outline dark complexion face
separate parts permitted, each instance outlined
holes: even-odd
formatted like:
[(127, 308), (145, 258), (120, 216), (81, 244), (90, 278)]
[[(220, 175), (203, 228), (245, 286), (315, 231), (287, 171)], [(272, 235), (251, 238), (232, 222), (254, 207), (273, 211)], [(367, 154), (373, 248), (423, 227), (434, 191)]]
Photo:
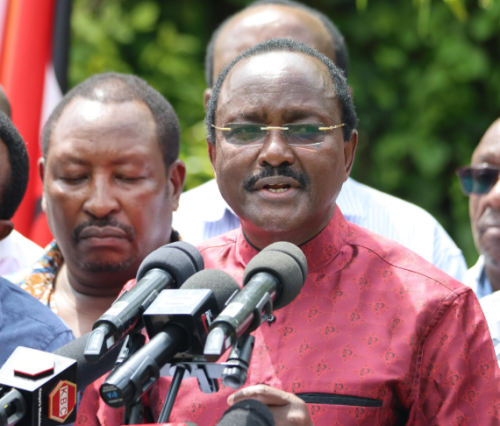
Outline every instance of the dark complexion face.
[(81, 281), (90, 281), (96, 286), (102, 286), (102, 280), (95, 280), (96, 274), (110, 274), (118, 285), (135, 276), (138, 266), (149, 253), (170, 241), (172, 210), (176, 210), (186, 171), (182, 162), (176, 161), (166, 170), (156, 132), (156, 125), (148, 107), (143, 102), (107, 103), (77, 98), (64, 110), (54, 129), (46, 161), (39, 166), (44, 180), (44, 205), (51, 230), (63, 253), (70, 275)]
[[(288, 38), (305, 44), (317, 50), (335, 62), (335, 54), (330, 35), (320, 20), (316, 17), (302, 10), (281, 5), (265, 5), (252, 8), (238, 15), (226, 25), (218, 37), (214, 47), (214, 67), (213, 74), (215, 80), (222, 70), (227, 66), (240, 54), (249, 48), (273, 38)], [(212, 89), (207, 89), (205, 93), (205, 102), (208, 102)]]
[[(271, 130), (262, 146), (239, 148), (226, 142), (222, 131), (217, 131), (217, 145), (208, 147), (221, 194), (241, 220), (245, 234), (255, 247), (262, 248), (275, 241), (287, 241), (300, 244), (315, 236), (326, 226), (333, 214), (338, 194), (351, 169), (357, 140), (357, 133), (348, 142), (343, 140), (342, 128), (327, 132), (323, 144), (307, 147), (294, 147), (287, 144), (279, 130)], [(236, 65), (227, 77), (220, 94), (216, 118), (216, 126), (223, 126), (228, 123), (261, 123), (271, 126), (281, 126), (287, 123), (322, 123), (329, 127), (341, 123), (341, 111), (336, 98), (334, 86), (324, 65), (315, 59), (302, 54), (287, 52), (272, 52), (247, 59)]]
[[(476, 246), (479, 252), (484, 255), (487, 266), (500, 270), (500, 181), (488, 193), (483, 195), (471, 195), (469, 204), (472, 229)], [(500, 120), (497, 120), (488, 130), (474, 152), (472, 159), (472, 165), (476, 165), (484, 163), (500, 166)]]

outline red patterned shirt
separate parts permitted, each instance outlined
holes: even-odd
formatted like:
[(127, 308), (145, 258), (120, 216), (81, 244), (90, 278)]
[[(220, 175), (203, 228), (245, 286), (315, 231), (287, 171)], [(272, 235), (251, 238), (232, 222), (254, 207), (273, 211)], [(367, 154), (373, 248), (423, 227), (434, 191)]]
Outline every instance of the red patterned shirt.
[[(487, 325), (476, 298), (472, 291), (400, 245), (346, 221), (337, 208), (334, 216), (326, 228), (316, 237), (301, 247), (308, 260), (308, 278), (300, 294), (292, 303), (275, 313), (276, 321), (269, 326), (265, 324), (254, 333), (256, 341), (246, 386), (263, 383), (273, 387), (307, 397), (309, 410), (315, 425), (362, 426), (387, 425), (464, 425), (487, 426), (500, 424), (500, 375)], [(201, 426), (215, 425), (228, 407), (226, 401), (233, 389), (221, 386), (219, 393), (208, 395), (200, 392), (195, 378), (183, 381), (170, 420), (174, 422), (192, 421)], [(206, 267), (224, 270), (241, 282), (245, 266), (257, 252), (245, 239), (240, 229), (204, 243), (201, 249)], [(119, 426), (123, 411), (112, 409), (97, 401), (97, 385), (92, 392), (85, 392), (76, 425)], [(158, 417), (170, 383), (170, 378), (161, 378), (149, 395), (153, 416)], [(330, 404), (321, 403), (325, 393), (330, 396)]]

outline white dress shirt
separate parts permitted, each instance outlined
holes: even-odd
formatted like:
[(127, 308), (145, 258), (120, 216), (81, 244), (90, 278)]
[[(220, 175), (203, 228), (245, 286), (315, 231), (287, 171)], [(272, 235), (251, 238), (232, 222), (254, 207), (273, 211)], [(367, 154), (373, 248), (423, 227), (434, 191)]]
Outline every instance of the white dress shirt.
[[(396, 241), (412, 250), (462, 283), (467, 269), (462, 253), (439, 223), (426, 211), (417, 206), (359, 183), (349, 177), (344, 185), (337, 200), (337, 204), (347, 220)], [(197, 245), (203, 241), (239, 227), (239, 220), (222, 197), (214, 179), (181, 195), (179, 210), (173, 214), (173, 226), (180, 234), (184, 241)]]
[(480, 304), (482, 308), (488, 324), (489, 329), (493, 342), (495, 348), (495, 352), (500, 365), (500, 296), (500, 291), (496, 291), (480, 299)]
[(43, 249), (33, 242), (22, 235), (14, 229), (9, 236), (0, 241), (0, 276), (12, 273), (29, 266), (39, 260), (39, 258), (44, 254)]
[(485, 265), (484, 256), (481, 255), (478, 260), (476, 264), (466, 272), (464, 283), (468, 286), (472, 288), (478, 299), (482, 299), (484, 297), (489, 295), (493, 292), (491, 284), (485, 272)]

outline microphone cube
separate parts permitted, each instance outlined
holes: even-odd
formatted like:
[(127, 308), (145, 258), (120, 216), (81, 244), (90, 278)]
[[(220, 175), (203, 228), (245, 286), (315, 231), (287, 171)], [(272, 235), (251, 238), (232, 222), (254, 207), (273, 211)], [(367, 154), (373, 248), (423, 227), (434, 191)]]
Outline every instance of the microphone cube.
[(143, 315), (144, 321), (149, 337), (152, 338), (166, 326), (170, 324), (174, 324), (181, 327), (185, 330), (191, 341), (186, 342), (186, 350), (181, 355), (203, 355), (203, 349), (211, 322), (219, 313), (217, 303), (212, 290), (206, 289), (168, 289), (162, 291), (160, 294), (148, 308)]
[(76, 420), (77, 383), (77, 364), (76, 360), (37, 350), (18, 346), (0, 370), (0, 386), (11, 387), (19, 391), (24, 398), (26, 405), (26, 412), (22, 419), (16, 424), (19, 426), (53, 426), (71, 423)]

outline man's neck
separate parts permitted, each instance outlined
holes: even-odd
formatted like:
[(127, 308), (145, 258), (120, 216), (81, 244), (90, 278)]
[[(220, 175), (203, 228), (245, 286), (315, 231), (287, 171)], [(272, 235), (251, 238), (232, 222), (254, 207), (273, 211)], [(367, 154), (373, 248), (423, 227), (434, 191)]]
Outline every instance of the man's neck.
[[(118, 295), (121, 289), (125, 284), (127, 280), (123, 280), (120, 285), (110, 286), (102, 280), (97, 280), (90, 285), (74, 277), (68, 269), (66, 262), (64, 262), (57, 275), (55, 282), (55, 288), (53, 297), (55, 298), (58, 314), (73, 331), (76, 337), (78, 337), (91, 331), (94, 323), (111, 305)], [(98, 290), (101, 290), (100, 295)]]
[(490, 263), (485, 263), (485, 272), (487, 277), (490, 282), (492, 289), (493, 292), (500, 290), (500, 267), (493, 265)]
[(300, 229), (288, 230), (284, 231), (280, 230), (264, 230), (256, 227), (251, 223), (246, 223), (242, 221), (242, 230), (246, 239), (252, 246), (258, 250), (260, 250), (274, 243), (283, 241), (292, 243), (298, 246), (306, 243), (314, 238), (322, 232), (328, 224), (332, 217), (315, 228), (308, 228), (304, 227)]

